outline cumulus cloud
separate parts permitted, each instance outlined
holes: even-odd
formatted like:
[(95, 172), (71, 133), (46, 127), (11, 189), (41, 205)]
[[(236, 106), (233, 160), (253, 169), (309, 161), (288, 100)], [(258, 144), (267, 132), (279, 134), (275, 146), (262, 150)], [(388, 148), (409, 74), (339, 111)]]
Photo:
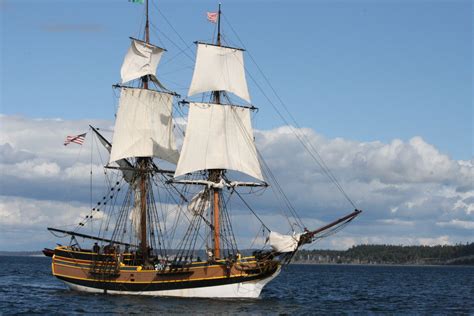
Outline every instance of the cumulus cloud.
[[(358, 206), (372, 213), (371, 217), (384, 219), (389, 218), (427, 218), (435, 214), (452, 213), (468, 215), (472, 212), (473, 203), (469, 198), (473, 193), (474, 161), (456, 161), (441, 153), (434, 147), (416, 136), (407, 142), (395, 140), (387, 144), (379, 142), (362, 143), (340, 139), (327, 139), (309, 129), (301, 130), (319, 151), (340, 182)], [(277, 178), (285, 184), (290, 198), (303, 213), (338, 211), (348, 207), (347, 203), (342, 203), (341, 195), (322, 173), (320, 169), (300, 147), (297, 139), (288, 127), (282, 127), (274, 130), (257, 132), (256, 138), (260, 149), (271, 169), (278, 174)], [(469, 189), (460, 191), (460, 186)]]
[(39, 250), (45, 247), (53, 245), (57, 242), (61, 242), (48, 232), (45, 228), (53, 226), (72, 229), (87, 212), (88, 208), (80, 203), (70, 202), (63, 202), (52, 200), (42, 200), (20, 197), (4, 196), (0, 195), (0, 249), (9, 251), (16, 250)]
[(397, 219), (382, 219), (384, 220), (379, 220), (378, 222), (386, 224), (401, 225), (405, 225), (412, 226), (416, 223), (414, 221), (410, 221)]
[(5, 143), (0, 145), (0, 161), (7, 164), (17, 163), (34, 158), (36, 156), (32, 153), (24, 150), (15, 150), (9, 143)]
[(56, 201), (31, 199), (5, 196), (0, 196), (0, 224), (3, 229), (26, 229), (38, 227), (44, 227), (55, 225), (63, 226), (73, 224), (79, 221), (80, 215), (88, 211), (88, 207), (77, 203), (68, 203)]
[(470, 230), (474, 230), (474, 221), (466, 221), (454, 219), (448, 222), (441, 222), (435, 223), (439, 226), (444, 227), (448, 227), (461, 228)]
[[(418, 136), (407, 141), (395, 140), (388, 143), (351, 141), (339, 138), (329, 139), (310, 129), (299, 129), (300, 133), (317, 149), (357, 207), (365, 210), (362, 215), (338, 235), (322, 241), (316, 246), (341, 249), (359, 243), (431, 244), (472, 241), (472, 224), (474, 220), (474, 160), (462, 161), (452, 159)], [(72, 144), (66, 147), (62, 145), (66, 135), (76, 135), (87, 131), (88, 123), (111, 131), (112, 121), (88, 120), (36, 119), (19, 116), (0, 115), (0, 163), (2, 204), (0, 222), (1, 227), (8, 226), (11, 237), (15, 228), (28, 223), (28, 229), (45, 229), (47, 218), (54, 218), (61, 222), (74, 221), (74, 216), (64, 215), (64, 209), (70, 209), (71, 214), (79, 213), (81, 205), (89, 205), (92, 182), (93, 199), (100, 198), (104, 191), (104, 171), (102, 166), (106, 164), (108, 155), (88, 133), (84, 146)], [(352, 207), (323, 173), (319, 167), (302, 148), (290, 127), (282, 127), (269, 130), (256, 131), (255, 136), (258, 148), (275, 177), (300, 216), (305, 226), (315, 228), (352, 211)], [(288, 232), (295, 219), (286, 220), (284, 205), (276, 197), (270, 189), (263, 193), (249, 198), (248, 202), (271, 229)], [(239, 240), (251, 243), (261, 226), (244, 212), (245, 206), (234, 201), (235, 210), (233, 214), (236, 232), (240, 232)], [(25, 220), (27, 213), (34, 214), (34, 219)], [(1, 241), (0, 247), (4, 247), (6, 241)], [(104, 135), (111, 139), (111, 132)]]
[[(474, 174), (473, 161), (456, 161), (441, 153), (433, 146), (427, 143), (421, 137), (414, 137), (407, 142), (395, 140), (388, 144), (377, 142), (362, 143), (340, 139), (327, 139), (309, 129), (305, 129), (300, 131), (319, 151), (331, 169), (335, 170), (339, 178), (345, 180), (357, 180), (361, 182), (368, 182), (379, 181), (384, 184), (390, 184), (394, 186), (401, 184), (433, 183), (442, 184), (453, 184), (457, 186), (472, 186), (472, 181)], [(305, 152), (301, 150), (298, 140), (289, 127), (282, 127), (268, 131), (262, 131), (257, 134), (257, 139), (263, 152), (270, 154), (276, 167), (282, 164), (286, 167), (290, 167), (288, 174), (298, 170), (299, 164), (293, 164), (289, 166), (284, 161), (288, 156), (288, 152), (292, 152), (292, 157), (310, 168), (306, 173), (311, 172), (312, 174), (320, 172)], [(286, 151), (287, 155), (280, 155)]]

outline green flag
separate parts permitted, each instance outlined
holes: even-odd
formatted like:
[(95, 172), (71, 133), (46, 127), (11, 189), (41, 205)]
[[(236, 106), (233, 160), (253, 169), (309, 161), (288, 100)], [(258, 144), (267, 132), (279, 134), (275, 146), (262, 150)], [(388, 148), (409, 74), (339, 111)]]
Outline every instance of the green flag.
[(129, 0), (129, 2), (137, 3), (142, 4), (144, 3), (144, 0)]

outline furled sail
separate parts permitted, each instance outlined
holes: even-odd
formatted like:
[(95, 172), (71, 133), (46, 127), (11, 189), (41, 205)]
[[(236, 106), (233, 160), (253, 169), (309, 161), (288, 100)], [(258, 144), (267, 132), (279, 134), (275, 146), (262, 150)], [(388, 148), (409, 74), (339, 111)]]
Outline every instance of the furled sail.
[(209, 192), (208, 190), (204, 189), (203, 189), (194, 196), (188, 205), (188, 211), (192, 213), (194, 215), (200, 215), (210, 207)]
[(243, 55), (243, 50), (236, 48), (232, 48), (212, 45), (210, 44), (198, 43), (196, 61), (194, 72), (188, 95), (190, 96), (199, 93), (213, 91), (228, 91), (249, 102), (250, 98), (246, 82)]
[(113, 144), (110, 156), (110, 163), (124, 158), (137, 157), (157, 157), (173, 163), (177, 162), (179, 154), (176, 148), (173, 131), (172, 116), (172, 95), (150, 90), (131, 88), (122, 88), (119, 107), (117, 115), (113, 140)]
[(297, 249), (299, 240), (300, 240), (301, 234), (288, 235), (284, 235), (277, 232), (272, 231), (269, 235), (268, 240), (269, 244), (270, 244), (274, 251), (282, 253), (295, 251)]
[(264, 181), (259, 163), (252, 130), (250, 116), (250, 109), (236, 106), (202, 103), (190, 103), (187, 128), (181, 153), (175, 173), (175, 177), (200, 170), (217, 169), (229, 169), (239, 171), (259, 180)]
[(131, 45), (125, 57), (121, 70), (122, 83), (124, 83), (148, 75), (156, 76), (156, 70), (164, 50), (162, 48), (134, 39), (131, 40)]

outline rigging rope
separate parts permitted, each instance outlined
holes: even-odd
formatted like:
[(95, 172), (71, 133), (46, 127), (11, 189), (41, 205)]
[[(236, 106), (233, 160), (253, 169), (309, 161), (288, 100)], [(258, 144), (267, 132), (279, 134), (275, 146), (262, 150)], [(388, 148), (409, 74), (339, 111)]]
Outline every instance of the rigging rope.
[[(309, 140), (304, 133), (301, 133), (291, 126), (280, 111), (250, 73), (248, 71), (250, 77), (255, 84), (283, 121), (287, 124), (306, 150), (351, 204), (356, 207), (344, 190), (341, 185), (326, 164), (319, 153)], [(104, 201), (104, 214), (109, 207), (109, 213), (100, 225), (100, 233), (103, 223), (107, 222), (105, 231), (107, 231), (112, 217), (118, 215), (117, 223), (112, 234), (117, 240), (120, 234), (122, 240), (125, 236), (127, 223), (131, 209), (133, 192), (132, 186), (130, 186), (121, 209), (114, 213), (114, 207), (109, 205), (108, 207)], [(201, 236), (199, 227), (203, 218), (195, 217), (189, 219), (186, 213), (180, 206), (178, 209), (179, 214), (170, 241), (170, 246), (182, 211), (190, 223), (188, 230), (190, 234), (182, 240), (178, 246), (179, 252), (187, 258), (195, 249), (198, 237), (205, 239)], [(152, 205), (151, 210), (148, 214), (148, 222), (158, 227), (158, 243), (161, 250), (161, 240), (164, 240), (164, 235), (168, 235), (166, 228), (166, 222), (163, 209), (161, 209), (163, 221), (160, 220), (160, 216), (155, 204), (150, 202), (154, 201), (152, 189), (147, 195), (148, 205)], [(226, 211), (227, 205), (226, 201), (222, 198), (223, 208), (223, 222), (221, 235), (223, 243), (228, 245), (227, 251), (237, 248), (230, 221), (229, 213)], [(257, 155), (263, 163), (266, 172), (275, 184), (275, 188), (283, 199), (292, 216), (303, 226), (301, 219), (268, 166), (262, 158), (261, 152), (257, 151)], [(177, 54), (172, 57), (168, 62), (183, 54), (193, 61), (195, 60), (187, 52), (190, 48), (176, 30), (153, 2), (152, 3), (160, 14), (177, 35), (184, 44), (186, 48), (181, 48), (168, 37), (164, 33), (160, 33), (175, 46), (180, 50)], [(249, 53), (251, 59), (279, 101), (281, 105), (297, 128), (301, 129), (288, 109), (258, 65), (251, 54)], [(270, 230), (234, 187), (231, 193), (235, 193), (259, 221), (266, 230), (270, 232)], [(110, 176), (104, 168), (105, 181), (109, 188), (113, 188), (112, 183), (116, 183), (115, 187), (119, 185), (119, 181), (115, 182), (112, 178), (120, 174), (112, 172)], [(347, 224), (348, 221), (315, 238), (321, 238), (337, 231)], [(91, 165), (90, 174), (91, 206), (92, 208), (92, 164), (93, 158), (92, 153), (93, 141), (91, 143)], [(174, 196), (168, 187), (163, 181), (164, 176), (159, 177), (170, 196), (174, 200)], [(152, 246), (155, 241), (153, 230), (150, 230), (150, 239)], [(239, 37), (228, 21), (226, 21), (242, 45), (243, 44)], [(184, 112), (180, 108), (176, 106), (177, 111), (184, 116)], [(152, 177), (147, 181), (152, 181), (157, 185), (156, 178)], [(109, 198), (117, 200), (118, 194), (115, 194)], [(151, 24), (154, 31), (159, 32), (156, 26)], [(100, 161), (104, 161), (98, 149)], [(184, 131), (178, 126), (179, 131), (184, 135)], [(163, 222), (164, 228), (163, 232), (160, 222)], [(160, 191), (158, 191), (158, 197), (160, 201)], [(132, 233), (130, 233), (130, 244), (132, 237)], [(227, 93), (223, 96), (228, 98)], [(96, 146), (99, 146), (96, 139)], [(233, 237), (230, 240), (226, 237)], [(249, 139), (252, 143), (254, 139)], [(130, 228), (130, 232), (134, 231)]]
[(259, 221), (265, 229), (267, 229), (268, 232), (272, 232), (271, 231), (260, 218), (256, 213), (245, 200), (245, 199), (242, 198), (240, 194), (237, 190), (233, 189), (233, 193), (234, 191), (237, 195), (246, 206), (255, 216)]
[[(345, 191), (340, 183), (324, 161), (320, 154), (308, 139), (304, 133), (299, 133), (294, 127), (290, 125), (288, 121), (277, 107), (271, 100), (249, 71), (247, 69), (247, 72), (254, 83), (273, 108), (278, 115), (282, 120), (290, 129), (295, 135), (301, 144), (320, 167), (323, 172), (331, 181), (354, 208), (356, 208), (355, 204)], [(229, 26), (243, 48), (247, 50), (247, 53), (256, 67), (258, 71), (279, 101), (281, 106), (289, 116), (293, 124), (299, 129), (301, 128), (281, 98), (259, 66), (253, 57), (247, 49), (235, 30), (223, 14), (225, 21)]]
[[(244, 124), (240, 118), (234, 111), (230, 112), (233, 114), (234, 120), (237, 124), (249, 148), (255, 148), (256, 152), (256, 159), (261, 161), (262, 165), (264, 168), (264, 172), (270, 179), (278, 193), (283, 197), (283, 201), (286, 205), (290, 212), (291, 216), (295, 218), (299, 223), (300, 229), (303, 229), (304, 225), (301, 220), (295, 209), (281, 187), (279, 183), (261, 154), (255, 146), (253, 137), (250, 133), (246, 128)], [(287, 215), (285, 214), (290, 225), (292, 225)], [(276, 197), (280, 198), (277, 194)]]

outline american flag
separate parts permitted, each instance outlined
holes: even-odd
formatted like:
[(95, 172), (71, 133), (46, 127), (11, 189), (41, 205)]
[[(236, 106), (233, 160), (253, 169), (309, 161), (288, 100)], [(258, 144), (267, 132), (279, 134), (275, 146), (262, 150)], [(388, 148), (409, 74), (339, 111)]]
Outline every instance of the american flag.
[(213, 23), (217, 23), (218, 17), (218, 13), (216, 12), (207, 12), (207, 17), (208, 21), (209, 21)]
[(67, 136), (64, 142), (64, 144), (65, 146), (71, 143), (75, 143), (81, 145), (84, 143), (85, 139), (86, 133), (83, 134), (71, 136)]

